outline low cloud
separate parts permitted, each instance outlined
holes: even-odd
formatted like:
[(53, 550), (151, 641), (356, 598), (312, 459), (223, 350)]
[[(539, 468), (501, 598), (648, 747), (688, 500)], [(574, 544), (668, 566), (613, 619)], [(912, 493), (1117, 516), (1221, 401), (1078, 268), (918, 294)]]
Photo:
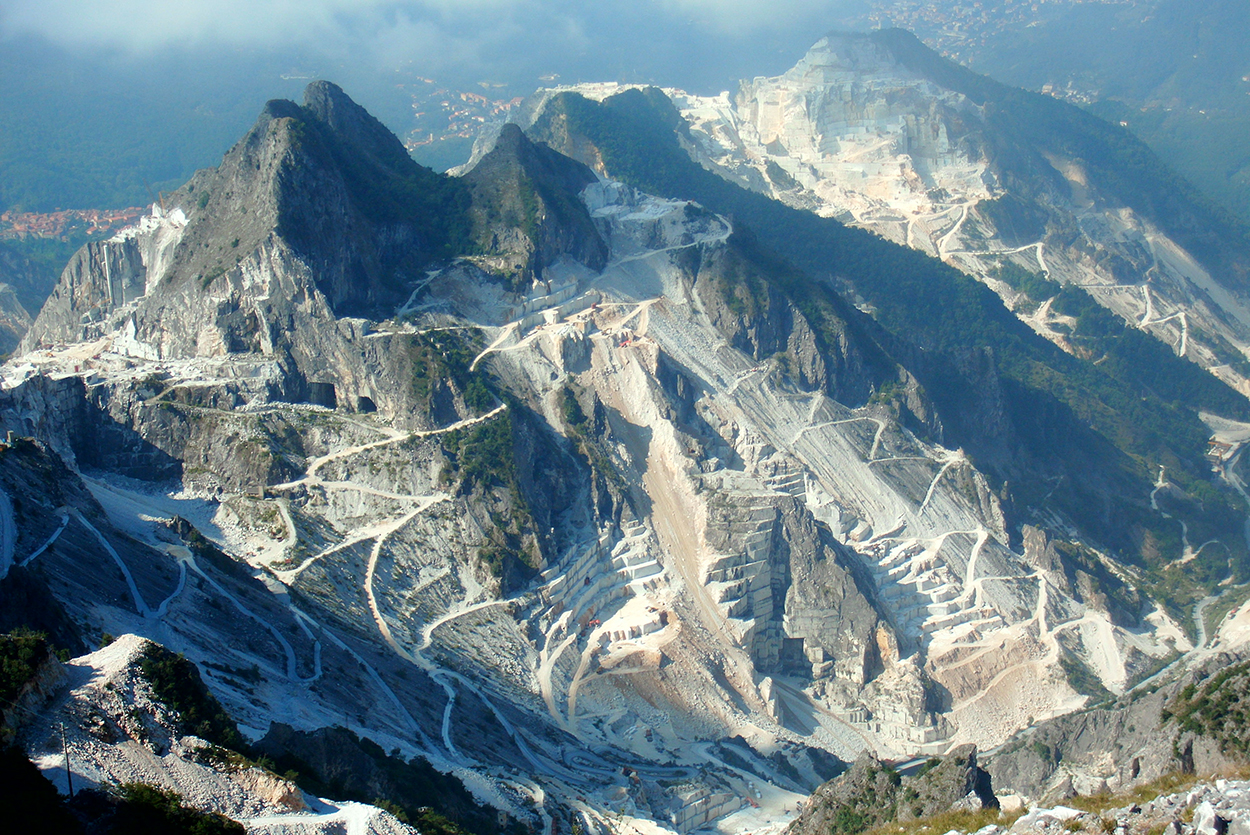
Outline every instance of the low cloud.
[(608, 26), (598, 37), (610, 39), (613, 18), (651, 19), (655, 23), (687, 22), (707, 32), (736, 35), (790, 28), (802, 22), (843, 13), (853, 0), (677, 0), (574, 2), (567, 0), (178, 0), (124, 0), (115, 3), (96, 0), (9, 0), (0, 9), (0, 31), (7, 35), (35, 34), (63, 44), (88, 44), (138, 50), (191, 44), (282, 45), (379, 40), (392, 43), (406, 32), (423, 36), (432, 30), (466, 39), (465, 30), (472, 27), (485, 42), (498, 39), (510, 29), (527, 28), (540, 47), (543, 36), (551, 33), (562, 40), (568, 25), (588, 31), (587, 23)]
[(240, 49), (296, 56), (311, 66), (365, 73), (404, 67), (457, 84), (494, 80), (524, 87), (554, 73), (566, 81), (611, 79), (664, 84), (716, 92), (743, 76), (778, 72), (791, 65), (822, 32), (837, 25), (866, 0), (630, 0), (344, 0), (94, 0), (8, 0), (0, 6), (0, 37), (36, 36), (72, 50), (79, 57), (105, 53), (136, 58), (210, 54), (217, 49)]
[(184, 0), (130, 0), (114, 3), (85, 0), (10, 0), (0, 12), (0, 28), (6, 35), (35, 34), (63, 44), (91, 44), (140, 50), (189, 44), (284, 45), (368, 38), (419, 20), (444, 29), (453, 23), (484, 17), (509, 16), (531, 5), (529, 0), (423, 0), (419, 2), (387, 0)]
[(742, 35), (793, 28), (798, 24), (844, 15), (856, 4), (848, 1), (834, 3), (829, 0), (772, 0), (766, 3), (755, 0), (661, 0), (661, 5), (672, 14), (685, 16), (702, 27), (715, 32), (734, 35)]

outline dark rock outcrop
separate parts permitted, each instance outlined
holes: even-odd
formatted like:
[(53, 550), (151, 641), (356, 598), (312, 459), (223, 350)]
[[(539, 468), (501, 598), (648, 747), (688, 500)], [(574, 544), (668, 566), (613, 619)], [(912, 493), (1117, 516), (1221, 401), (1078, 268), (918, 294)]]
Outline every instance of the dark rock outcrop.
[(583, 165), (527, 138), (517, 126), (509, 123), (502, 128), (493, 150), (484, 156), (464, 177), (473, 197), (471, 212), (474, 242), (487, 266), (505, 274), (512, 289), (526, 291), (532, 282), (542, 278), (544, 268), (564, 254), (597, 271), (605, 265), (609, 250), (578, 194), (587, 185), (597, 180), (595, 174)]
[(457, 777), (440, 773), (421, 759), (404, 760), (394, 754), (389, 755), (377, 744), (342, 727), (323, 728), (315, 731), (299, 731), (280, 723), (273, 723), (265, 736), (253, 746), (254, 751), (273, 760), (279, 769), (296, 769), (304, 786), (316, 792), (368, 802), (382, 798), (414, 815), (414, 823), (420, 823), (422, 814), (435, 811), (444, 825), (449, 819), (467, 831), (490, 835), (500, 832), (499, 815), (478, 803)]
[(826, 783), (815, 791), (803, 812), (788, 828), (788, 835), (851, 835), (895, 820), (906, 821), (927, 817), (955, 808), (997, 808), (998, 802), (993, 793), (989, 774), (978, 766), (975, 746), (961, 746), (946, 757), (931, 759), (915, 776), (902, 776), (891, 766), (884, 764), (870, 753), (863, 754), (846, 773)]

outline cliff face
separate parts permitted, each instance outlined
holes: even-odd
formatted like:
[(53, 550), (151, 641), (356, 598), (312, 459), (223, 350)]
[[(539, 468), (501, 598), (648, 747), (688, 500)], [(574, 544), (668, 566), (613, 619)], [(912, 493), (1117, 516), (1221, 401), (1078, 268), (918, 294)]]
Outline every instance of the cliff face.
[[(707, 98), (672, 90), (672, 99), (690, 125), (687, 149), (694, 160), (730, 181), (797, 207), (861, 227), (946, 261), (987, 284), (1038, 333), (1078, 356), (1090, 348), (1062, 303), (1043, 305), (1067, 285), (1080, 287), (1122, 322), (1147, 332), (1246, 395), (1250, 390), (1241, 356), (1250, 342), (1250, 304), (1245, 277), (1250, 257), (1250, 232), (1207, 203), (1126, 132), (1050, 98), (1012, 89), (942, 59), (906, 32), (889, 30), (866, 35), (832, 34), (819, 40), (795, 67), (780, 75), (743, 81), (734, 94)], [(1029, 273), (1055, 282), (1043, 287)]]
[[(292, 726), (270, 738), (276, 746), (339, 723), (471, 780), (484, 797), (529, 824), (584, 820), (606, 828), (608, 811), (690, 828), (736, 808), (751, 786), (705, 744), (756, 728), (738, 755), (772, 786), (815, 786), (827, 755), (850, 760), (865, 750), (998, 743), (1019, 727), (1081, 705), (1062, 664), (1076, 658), (1115, 689), (1178, 643), (1163, 621), (1125, 627), (1073, 577), (1045, 569), (1046, 547), (1017, 552), (996, 492), (968, 454), (942, 444), (945, 424), (911, 369), (917, 358), (847, 301), (818, 289), (723, 217), (688, 201), (650, 195), (606, 179), (513, 128), (458, 182), (412, 167), (396, 142), (333, 85), (311, 85), (304, 106), (274, 101), (216, 171), (202, 172), (174, 196), (172, 209), (79, 254), (27, 341), (35, 350), (4, 366), (0, 424), (41, 441), (14, 446), (1, 488), (13, 499), (15, 561), (47, 584), (91, 643), (103, 632), (148, 631), (203, 665), (209, 685), (240, 722), (260, 735), (276, 716)], [(983, 352), (966, 357), (966, 376), (987, 386), (965, 420), (997, 421), (994, 367)], [(540, 797), (526, 774), (553, 778)]]
[(1246, 731), (1245, 718), (1247, 657), (1244, 649), (1231, 652), (1207, 651), (1179, 664), (1157, 684), (1082, 713), (1050, 720), (1024, 732), (997, 751), (987, 765), (999, 794), (1015, 794), (1035, 800), (1058, 802), (1073, 795), (1117, 792), (1176, 773), (1207, 775), (1236, 768), (1244, 761)]

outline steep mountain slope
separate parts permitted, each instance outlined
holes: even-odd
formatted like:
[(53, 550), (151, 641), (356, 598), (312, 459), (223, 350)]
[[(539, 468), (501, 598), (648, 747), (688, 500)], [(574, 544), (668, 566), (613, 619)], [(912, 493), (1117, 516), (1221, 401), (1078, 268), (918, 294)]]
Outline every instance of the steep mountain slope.
[(909, 29), (940, 51), (994, 78), (1076, 102), (1115, 122), (1125, 121), (1132, 131), (1199, 188), (1246, 219), (1250, 214), (1250, 152), (1242, 141), (1250, 115), (1246, 76), (1250, 55), (1243, 34), (1250, 25), (1250, 9), (1236, 0), (1138, 0), (1130, 3), (1049, 3), (1037, 10), (1000, 8), (1017, 19), (1012, 23), (981, 16), (968, 7), (952, 16), (951, 6), (875, 3), (899, 26)]
[[(961, 273), (862, 232), (733, 185), (696, 165), (681, 146), (684, 122), (667, 97), (657, 90), (631, 90), (595, 103), (573, 93), (557, 93), (539, 107), (533, 133), (645, 189), (695, 200), (739, 219), (811, 274), (860, 298), (878, 322), (911, 348), (914, 370), (942, 414), (946, 442), (962, 446), (999, 486), (1010, 484), (1011, 505), (1028, 521), (1048, 525), (1042, 507), (1047, 505), (1075, 526), (1153, 573), (1165, 598), (1198, 599), (1182, 588), (1196, 577), (1177, 570), (1174, 561), (1191, 553), (1176, 537), (1176, 522), (1165, 519), (1147, 502), (1160, 465), (1190, 496), (1189, 507), (1168, 509), (1205, 517), (1240, 565), (1245, 555), (1234, 498), (1216, 499), (1203, 453), (1209, 430), (1199, 421), (1195, 406), (1246, 418), (1246, 401), (1206, 374), (1131, 329), (1108, 333), (1105, 356), (1090, 362), (1059, 351), (1007, 311), (997, 296)], [(1228, 569), (1228, 551), (1207, 555), (1208, 570), (1222, 576)], [(1200, 494), (1213, 500), (1200, 510), (1192, 500)]]
[[(1245, 337), (1228, 320), (1244, 320), (1244, 278), (1250, 247), (1247, 228), (1208, 204), (1127, 133), (1055, 100), (1006, 87), (940, 59), (904, 32), (891, 30), (863, 36), (831, 36), (823, 40), (786, 76), (745, 82), (735, 98), (707, 99), (674, 92), (675, 101), (691, 122), (690, 151), (704, 164), (732, 180), (795, 205), (872, 228), (887, 237), (945, 258), (991, 283), (1009, 302), (1028, 301), (1016, 278), (1024, 270), (1051, 274), (1062, 283), (1078, 284), (1129, 321), (1151, 329), (1186, 354), (1236, 383), (1245, 372), (1223, 366), (1244, 364)], [(1062, 344), (1081, 342), (1045, 325), (1045, 315), (1033, 325)], [(1067, 306), (1084, 296), (1073, 290)]]
[(1138, 834), (1188, 826), (1201, 833), (1228, 831), (1243, 825), (1248, 811), (1247, 782), (1227, 777), (1244, 773), (1247, 663), (1243, 652), (1236, 654), (1213, 653), (1195, 663), (1178, 678), (1084, 711), (1038, 724), (989, 755), (983, 769), (968, 751), (897, 766), (863, 757), (848, 771), (818, 788), (787, 830), (792, 835), (823, 833), (854, 835), (868, 830), (913, 831), (1048, 833), (1061, 829), (1075, 833), (1095, 833), (1109, 828)]
[[(68, 810), (85, 825), (74, 827), (72, 819), (59, 824), (56, 832), (243, 832), (309, 835), (347, 824), (362, 835), (409, 835), (414, 831), (384, 811), (356, 803), (333, 804), (304, 794), (290, 781), (251, 763), (220, 745), (238, 734), (214, 700), (205, 694), (198, 678), (180, 678), (192, 664), (135, 635), (125, 635), (99, 650), (63, 665), (50, 658), (51, 674), (41, 674), (9, 728), (32, 753), (36, 764), (60, 788), (68, 789), (71, 775), (76, 792)], [(197, 810), (153, 821), (153, 807)], [(33, 798), (11, 795), (9, 802), (20, 813)]]
[[(85, 246), (68, 269), (77, 277), (57, 289), (25, 341), (27, 349), (49, 342), (91, 338), (129, 321), (133, 339), (155, 358), (249, 352), (293, 360), (301, 370), (319, 368), (320, 360), (289, 341), (294, 332), (309, 334), (334, 317), (400, 303), (405, 281), (416, 277), (431, 258), (449, 255), (468, 237), (467, 194), (463, 186), (413, 164), (396, 138), (331, 84), (311, 85), (303, 108), (281, 100), (268, 105), (254, 129), (230, 151), (219, 170), (202, 172), (169, 200), (182, 207), (110, 240)], [(274, 294), (250, 285), (277, 261), (312, 298), (298, 312), (277, 306), (291, 302), (292, 290)]]
[(510, 286), (516, 290), (525, 290), (541, 277), (543, 267), (565, 254), (593, 269), (602, 269), (607, 260), (608, 250), (584, 205), (573, 197), (596, 178), (590, 170), (544, 146), (527, 142), (518, 127), (510, 124), (501, 131), (492, 150), (464, 177), (473, 196), (472, 214), (475, 244), (482, 253), (478, 263), (489, 269), (510, 275)]
[[(27, 573), (50, 590), (87, 643), (104, 633), (150, 635), (201, 664), (214, 693), (262, 749), (320, 755), (341, 728), (405, 759), (420, 755), (522, 825), (608, 831), (624, 820), (685, 833), (718, 819), (726, 831), (770, 827), (829, 774), (830, 757), (941, 751), (958, 743), (996, 744), (1016, 729), (1083, 705), (1089, 679), (1118, 693), (1190, 642), (1143, 591), (1140, 572), (1089, 546), (1133, 500), (1144, 530), (1176, 523), (1156, 514), (1139, 464), (1055, 405), (1047, 460), (1020, 428), (1040, 398), (1000, 372), (999, 351), (1055, 378), (1078, 361), (1031, 333), (970, 278), (851, 229), (861, 262), (916, 265), (919, 278), (973, 300), (967, 327), (982, 317), (1015, 340), (980, 347), (869, 316), (768, 250), (769, 226), (748, 232), (713, 204), (650, 193), (604, 177), (511, 129), (464, 179), (445, 179), (401, 160), (392, 137), (334, 86), (315, 82), (302, 105), (274, 101), (217, 170), (203, 172), (136, 228), (79, 252), (31, 330), (25, 354), (3, 366), (0, 423), (24, 436), (0, 452), (0, 504), (6, 571)], [(666, 121), (668, 146), (656, 145), (653, 101), (641, 93), (617, 103), (552, 102), (544, 135), (623, 176), (685, 164), (722, 187), (803, 218), (827, 222), (733, 187), (691, 163)], [(1004, 492), (959, 445), (968, 436), (992, 463), (1032, 450), (1014, 472), (1026, 477), (1035, 461), (1067, 461), (1078, 496), (1034, 509), (1004, 508)], [(1192, 426), (1151, 399), (1131, 414), (1107, 417), (1127, 432), (1135, 415)], [(1197, 514), (1179, 497), (1191, 536), (1242, 521)], [(1013, 520), (1028, 510), (1069, 538), (1059, 541)], [(609, 120), (639, 99), (644, 107), (612, 142)], [(578, 113), (604, 130), (579, 134)]]
[(819, 788), (797, 818), (786, 830), (792, 835), (852, 835), (896, 821), (913, 821), (953, 810), (976, 810), (999, 807), (992, 790), (990, 776), (978, 764), (975, 748), (967, 747), (952, 752), (947, 757), (930, 759), (916, 775), (901, 776), (895, 768), (867, 755), (858, 760), (848, 771)]
[[(987, 281), (1040, 332), (1073, 352), (1089, 351), (1085, 332), (1070, 333), (1071, 322), (1049, 318), (1050, 306), (1034, 310), (1058, 291), (1056, 286), (1033, 301), (1014, 278), (1026, 270), (1084, 290), (1100, 304), (1246, 391), (1247, 270), (1250, 265), (1250, 229), (1204, 199), (1127, 132), (1056, 100), (1002, 85), (943, 60), (901, 29), (864, 36), (829, 36), (817, 44), (794, 69), (781, 77), (745, 82), (733, 101), (678, 96), (676, 101), (693, 123), (694, 151), (710, 168), (791, 204), (845, 219), (942, 258)], [(1072, 289), (1053, 307), (1070, 315), (1084, 295)]]

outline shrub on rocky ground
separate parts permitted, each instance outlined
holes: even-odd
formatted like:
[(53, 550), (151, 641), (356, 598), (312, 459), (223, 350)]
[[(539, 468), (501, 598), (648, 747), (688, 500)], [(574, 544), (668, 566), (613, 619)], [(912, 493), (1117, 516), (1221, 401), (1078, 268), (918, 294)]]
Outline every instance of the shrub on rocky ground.
[(49, 656), (51, 651), (45, 635), (22, 629), (0, 636), (0, 702), (11, 703), (17, 697), (26, 683), (32, 678), (39, 667)]
[(197, 667), (182, 655), (174, 653), (156, 643), (148, 642), (144, 648), (139, 663), (140, 670), (151, 685), (156, 698), (179, 715), (179, 731), (185, 734), (193, 734), (211, 743), (237, 750), (244, 750), (245, 744), (233, 720), (204, 684)]

